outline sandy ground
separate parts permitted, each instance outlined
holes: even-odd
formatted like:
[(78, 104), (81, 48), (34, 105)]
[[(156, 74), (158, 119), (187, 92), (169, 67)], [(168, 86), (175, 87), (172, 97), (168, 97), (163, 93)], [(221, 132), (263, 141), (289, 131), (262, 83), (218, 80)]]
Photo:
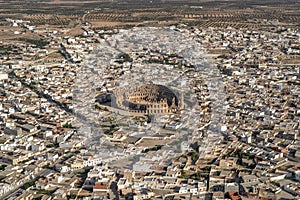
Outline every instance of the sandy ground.
[(136, 25), (139, 23), (127, 23), (121, 22), (105, 21), (91, 21), (93, 22), (89, 22), (95, 27), (108, 27), (119, 26), (123, 25), (121, 26), (128, 25)]
[(77, 0), (76, 2), (76, 0), (72, 1), (56, 0), (51, 1), (53, 2), (46, 2), (49, 4), (75, 4), (73, 3), (80, 4), (95, 3), (100, 2), (104, 2), (104, 0), (100, 0), (88, 1)]
[[(23, 29), (18, 27), (5, 26), (1, 26), (0, 29), (0, 37), (1, 41), (12, 40), (17, 40), (21, 38), (27, 39), (31, 39), (35, 40), (40, 39), (38, 35), (35, 34), (28, 31), (27, 32), (23, 32), (22, 33)], [(22, 32), (19, 34), (15, 34), (15, 30), (16, 31)]]
[(171, 141), (169, 140), (164, 140), (148, 139), (142, 139), (142, 141), (137, 145), (135, 146), (144, 147), (154, 147), (158, 145), (164, 145), (168, 143), (169, 142)]

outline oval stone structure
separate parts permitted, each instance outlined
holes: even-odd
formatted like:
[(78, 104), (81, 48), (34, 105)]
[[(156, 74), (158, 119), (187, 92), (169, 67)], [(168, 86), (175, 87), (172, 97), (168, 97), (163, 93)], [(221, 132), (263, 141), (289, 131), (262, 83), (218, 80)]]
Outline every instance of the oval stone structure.
[(132, 93), (130, 94), (129, 99), (128, 107), (130, 112), (140, 112), (150, 114), (158, 114), (175, 113), (179, 111), (180, 109), (179, 102), (177, 97), (174, 92), (167, 87), (162, 85), (152, 84), (144, 84), (139, 87)]

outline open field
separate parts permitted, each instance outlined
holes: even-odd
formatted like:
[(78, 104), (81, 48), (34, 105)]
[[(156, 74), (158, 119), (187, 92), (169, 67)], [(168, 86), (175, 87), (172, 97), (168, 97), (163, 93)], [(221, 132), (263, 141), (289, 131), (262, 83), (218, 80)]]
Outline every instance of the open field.
[(21, 19), (30, 21), (32, 25), (42, 25), (47, 24), (52, 26), (65, 27), (75, 27), (84, 22), (90, 22), (95, 28), (100, 27), (105, 27), (145, 25), (147, 26), (160, 22), (163, 24), (184, 23), (195, 26), (214, 27), (229, 27), (259, 28), (267, 26), (283, 25), (296, 27), (300, 25), (300, 15), (299, 10), (300, 6), (300, 2), (296, 0), (288, 0), (284, 1), (276, 0), (266, 0), (260, 1), (250, 0), (246, 1), (230, 0), (226, 1), (222, 0), (217, 1), (207, 0), (193, 1), (173, 0), (154, 0), (150, 1), (146, 0), (139, 1), (133, 0), (124, 1), (120, 0), (106, 0), (97, 1), (89, 0), (85, 1), (71, 0), (46, 0), (37, 2), (33, 0), (19, 1), (2, 1), (0, 3), (0, 20), (6, 18)]

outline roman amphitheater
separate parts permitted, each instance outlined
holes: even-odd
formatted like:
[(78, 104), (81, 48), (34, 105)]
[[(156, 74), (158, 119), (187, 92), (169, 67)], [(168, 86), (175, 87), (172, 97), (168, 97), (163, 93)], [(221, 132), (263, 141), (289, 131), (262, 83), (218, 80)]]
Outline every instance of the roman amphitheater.
[(179, 113), (181, 108), (184, 106), (183, 97), (180, 102), (178, 98), (174, 92), (166, 86), (155, 84), (143, 84), (135, 88), (130, 92), (119, 91), (115, 93), (117, 107), (121, 108), (121, 109), (129, 111), (129, 113), (151, 114), (152, 115), (164, 114), (173, 113)]

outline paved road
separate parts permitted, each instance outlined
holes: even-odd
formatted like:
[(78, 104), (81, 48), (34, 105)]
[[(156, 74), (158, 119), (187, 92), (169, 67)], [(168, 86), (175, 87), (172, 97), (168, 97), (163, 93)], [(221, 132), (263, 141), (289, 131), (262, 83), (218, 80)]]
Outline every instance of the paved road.
[(117, 200), (119, 200), (119, 196), (118, 191), (117, 182), (115, 181), (111, 183), (111, 187), (110, 188), (112, 192), (110, 192), (110, 199)]
[[(250, 146), (259, 148), (264, 150), (268, 152), (274, 152), (274, 151), (278, 153), (281, 153), (278, 151), (276, 151), (266, 146), (259, 145), (255, 145), (250, 143), (248, 144), (247, 142), (247, 145), (251, 145)], [(296, 162), (297, 162), (298, 164), (299, 160), (295, 158), (290, 156), (286, 153), (283, 153), (284, 157), (287, 158), (291, 161)], [(245, 142), (244, 144), (246, 144)]]
[(20, 188), (22, 187), (27, 183), (32, 181), (36, 181), (39, 178), (43, 176), (46, 176), (54, 171), (50, 170), (51, 169), (43, 169), (43, 170), (39, 172), (33, 180), (31, 180), (27, 181), (22, 184), (18, 186), (13, 190), (6, 194), (1, 197), (0, 200), (4, 200), (13, 199), (17, 196), (19, 196), (19, 192), (20, 193), (24, 190)]

